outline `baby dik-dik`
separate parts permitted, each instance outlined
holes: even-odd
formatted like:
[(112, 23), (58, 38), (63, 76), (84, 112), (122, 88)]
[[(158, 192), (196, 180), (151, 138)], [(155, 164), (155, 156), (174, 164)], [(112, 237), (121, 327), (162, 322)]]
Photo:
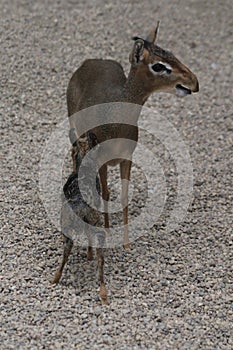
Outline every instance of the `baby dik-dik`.
[(73, 245), (73, 239), (81, 237), (83, 230), (88, 239), (88, 247), (87, 256), (88, 260), (93, 260), (93, 246), (96, 246), (96, 253), (99, 271), (100, 287), (100, 298), (103, 304), (107, 304), (107, 292), (104, 281), (104, 254), (105, 232), (102, 227), (102, 223), (98, 209), (100, 205), (100, 188), (99, 177), (95, 175), (98, 171), (96, 165), (96, 157), (94, 152), (90, 157), (86, 157), (89, 151), (97, 144), (95, 135), (88, 132), (73, 143), (74, 151), (74, 158), (76, 167), (65, 183), (63, 190), (64, 194), (61, 215), (61, 225), (64, 238), (64, 248), (62, 261), (52, 281), (54, 283), (58, 283), (61, 277), (63, 269), (71, 252)]
[[(138, 37), (134, 37), (134, 45), (129, 58), (131, 66), (128, 78), (125, 75), (122, 66), (117, 62), (113, 60), (93, 59), (86, 60), (81, 66), (73, 75), (68, 85), (67, 94), (68, 115), (70, 119), (76, 113), (91, 106), (112, 102), (125, 102), (142, 106), (153, 92), (159, 92), (163, 91), (175, 94), (179, 97), (183, 97), (199, 91), (199, 84), (196, 76), (170, 52), (163, 49), (155, 44), (158, 28), (158, 24), (145, 39)], [(132, 156), (138, 140), (138, 127), (124, 123), (124, 114), (121, 123), (115, 124), (107, 124), (96, 127), (91, 130), (96, 136), (99, 144), (107, 140), (114, 139), (114, 147), (121, 151), (122, 156), (108, 161), (104, 164), (98, 164), (104, 204), (104, 211), (105, 227), (109, 229), (109, 217), (108, 210), (109, 192), (107, 184), (107, 167), (119, 164), (121, 179), (127, 181), (122, 181), (122, 185), (121, 202), (123, 211), (124, 233), (124, 244), (125, 248), (129, 247), (128, 224), (128, 188), (130, 176), (132, 160)], [(127, 159), (123, 156), (128, 145), (122, 140), (127, 138), (134, 141), (135, 145), (127, 154)], [(138, 120), (140, 113), (140, 107), (135, 118)], [(81, 136), (79, 130), (76, 130), (77, 135)], [(93, 112), (93, 121), (97, 115)]]

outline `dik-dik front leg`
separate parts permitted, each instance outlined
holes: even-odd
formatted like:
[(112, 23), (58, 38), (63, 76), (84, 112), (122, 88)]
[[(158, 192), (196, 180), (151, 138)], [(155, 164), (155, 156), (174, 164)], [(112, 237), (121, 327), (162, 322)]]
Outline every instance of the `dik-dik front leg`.
[(54, 279), (53, 277), (52, 283), (58, 283), (61, 277), (63, 269), (65, 265), (68, 260), (68, 258), (71, 252), (73, 246), (73, 242), (70, 238), (66, 237), (64, 237), (64, 249), (62, 261), (58, 269), (55, 274)]
[(129, 249), (130, 245), (128, 233), (128, 193), (130, 176), (132, 163), (130, 160), (125, 160), (120, 163), (120, 169), (122, 184), (121, 202), (123, 210), (124, 233), (124, 239), (123, 243), (125, 249)]
[(105, 163), (99, 170), (100, 179), (101, 183), (102, 191), (102, 197), (104, 201), (104, 219), (105, 227), (108, 234), (109, 232), (109, 219), (108, 206), (109, 196), (109, 192), (107, 184), (107, 166)]

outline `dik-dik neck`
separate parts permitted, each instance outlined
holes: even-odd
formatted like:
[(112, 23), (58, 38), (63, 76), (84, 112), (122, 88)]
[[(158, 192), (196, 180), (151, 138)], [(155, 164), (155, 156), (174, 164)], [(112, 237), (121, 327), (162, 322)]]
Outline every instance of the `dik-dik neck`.
[(150, 95), (151, 93), (146, 84), (143, 80), (141, 74), (134, 68), (132, 66), (124, 87), (124, 98), (126, 102), (135, 103), (135, 104), (144, 105), (144, 104)]

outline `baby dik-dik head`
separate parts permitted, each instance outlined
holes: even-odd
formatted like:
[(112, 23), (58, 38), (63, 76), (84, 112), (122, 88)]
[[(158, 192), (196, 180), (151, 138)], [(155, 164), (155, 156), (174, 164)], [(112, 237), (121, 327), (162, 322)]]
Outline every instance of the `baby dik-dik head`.
[[(99, 205), (100, 183), (98, 174), (97, 161), (97, 157), (96, 153), (99, 148), (98, 141), (94, 133), (90, 132), (85, 133), (80, 137), (74, 140), (75, 131), (71, 129), (70, 132), (70, 137), (73, 142), (73, 151), (74, 171), (69, 177), (63, 189), (66, 198), (74, 202), (76, 209), (80, 208), (84, 206), (85, 208), (85, 201), (88, 204), (93, 203), (93, 206), (97, 208)], [(81, 197), (84, 195), (84, 198)]]
[(157, 27), (153, 29), (145, 40), (138, 37), (132, 37), (135, 41), (133, 49), (130, 55), (130, 62), (132, 66), (132, 69), (144, 86), (144, 88), (147, 88), (149, 94), (156, 91), (162, 91), (171, 93), (181, 97), (191, 94), (193, 92), (199, 92), (199, 86), (197, 77), (184, 65), (170, 52), (163, 49), (156, 45), (155, 44), (159, 25), (158, 21)]

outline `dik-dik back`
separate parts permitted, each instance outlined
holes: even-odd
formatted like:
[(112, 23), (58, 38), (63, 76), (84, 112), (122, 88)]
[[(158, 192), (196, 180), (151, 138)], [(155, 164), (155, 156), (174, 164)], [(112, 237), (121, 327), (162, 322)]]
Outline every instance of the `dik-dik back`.
[(76, 71), (73, 75), (69, 83), (67, 91), (67, 96), (68, 116), (70, 116), (82, 109), (98, 104), (109, 102), (114, 102), (122, 100), (122, 92), (126, 81), (126, 77), (122, 67), (119, 63), (113, 60), (91, 59), (87, 59)]

